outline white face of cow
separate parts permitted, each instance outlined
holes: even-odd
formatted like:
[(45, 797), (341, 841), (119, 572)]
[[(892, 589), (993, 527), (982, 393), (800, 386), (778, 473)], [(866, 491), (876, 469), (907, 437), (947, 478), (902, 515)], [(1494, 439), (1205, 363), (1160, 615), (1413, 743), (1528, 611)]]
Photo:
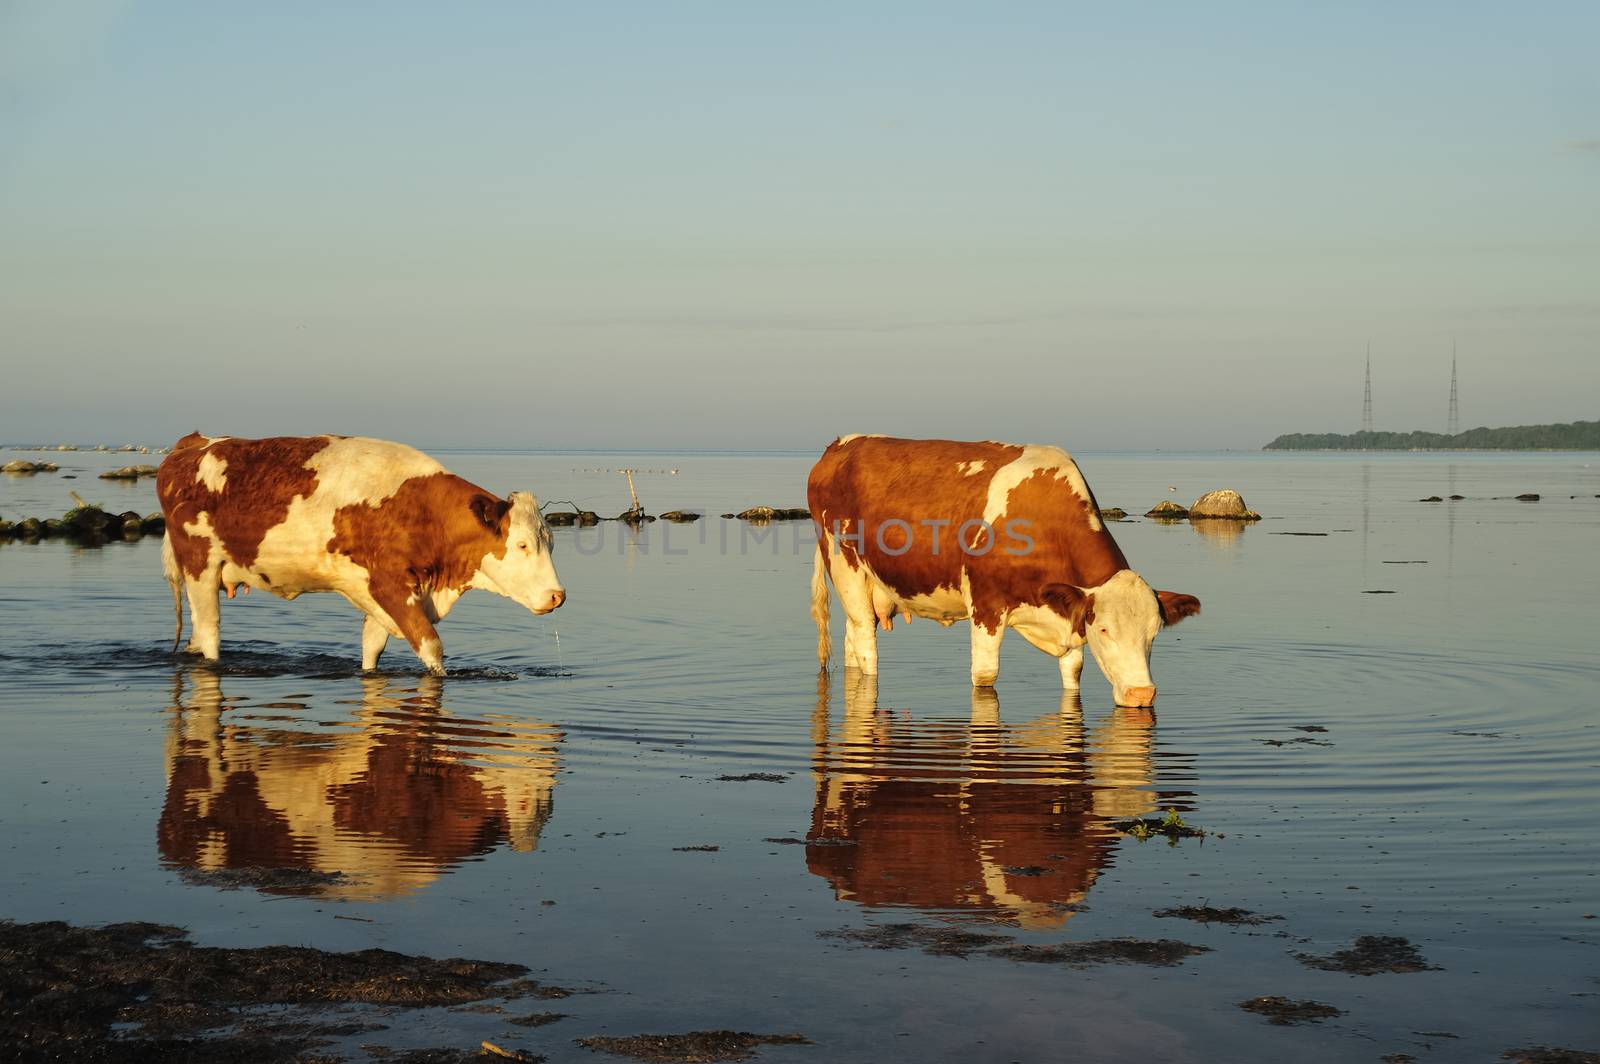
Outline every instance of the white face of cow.
[(1086, 640), (1097, 664), (1112, 686), (1116, 704), (1124, 706), (1148, 706), (1154, 703), (1156, 691), (1149, 668), (1151, 647), (1161, 626), (1161, 615), (1155, 592), (1136, 572), (1124, 569), (1092, 591), (1092, 607), (1085, 626)]
[(1151, 646), (1163, 624), (1173, 624), (1200, 611), (1200, 602), (1192, 596), (1155, 590), (1133, 570), (1123, 569), (1099, 587), (1080, 589), (1064, 585), (1052, 585), (1045, 591), (1046, 602), (1076, 630), (1081, 626), (1083, 637), (1102, 672), (1111, 685), (1117, 706), (1148, 707), (1155, 703), (1156, 689), (1149, 668)]
[(510, 507), (505, 516), (505, 548), (503, 556), (497, 558), (493, 552), (485, 555), (473, 584), (508, 597), (536, 614), (546, 614), (560, 606), (567, 597), (553, 566), (551, 533), (540, 512), (535, 497), (525, 492), (512, 492), (508, 498)]

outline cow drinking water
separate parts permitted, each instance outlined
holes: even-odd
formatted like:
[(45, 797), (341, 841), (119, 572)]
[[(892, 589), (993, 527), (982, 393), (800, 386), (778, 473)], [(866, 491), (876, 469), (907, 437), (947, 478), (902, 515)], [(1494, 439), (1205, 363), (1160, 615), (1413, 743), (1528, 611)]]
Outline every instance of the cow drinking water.
[(812, 612), (819, 629), (819, 655), (825, 668), (830, 654), (828, 577), (846, 613), (844, 664), (877, 673), (876, 626), (891, 629), (894, 615), (928, 617), (946, 625), (971, 619), (972, 684), (989, 687), (998, 679), (1000, 643), (1007, 627), (1059, 660), (1064, 688), (1077, 689), (1086, 644), (1110, 683), (1118, 706), (1152, 706), (1157, 691), (1149, 671), (1150, 648), (1159, 629), (1200, 611), (1194, 596), (1154, 590), (1131, 567), (1099, 516), (1098, 505), (1071, 456), (1056, 447), (846, 435), (830, 444), (809, 474), (808, 503), (820, 536), (812, 584)]

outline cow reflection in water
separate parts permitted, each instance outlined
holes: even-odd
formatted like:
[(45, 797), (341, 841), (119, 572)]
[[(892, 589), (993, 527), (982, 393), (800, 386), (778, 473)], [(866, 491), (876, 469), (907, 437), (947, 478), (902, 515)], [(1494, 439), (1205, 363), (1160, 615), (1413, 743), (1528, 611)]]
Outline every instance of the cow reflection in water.
[[(185, 673), (177, 676), (166, 753), (168, 790), (158, 829), (158, 845), (164, 860), (205, 880), (216, 872), (271, 869), (280, 874), (255, 884), (265, 891), (378, 901), (421, 889), (450, 867), (507, 843), (515, 850), (532, 851), (550, 814), (561, 732), (543, 722), (475, 719), (454, 716), (441, 707), (441, 679), (424, 675), (415, 688), (397, 686), (385, 677), (365, 676), (356, 717), (328, 723), (301, 719), (305, 706), (230, 701), (217, 674), (197, 669), (186, 675), (193, 688), (185, 697)], [(341, 874), (337, 877), (283, 877), (284, 869)]]
[(1063, 693), (1059, 711), (1013, 727), (1001, 723), (995, 689), (974, 688), (971, 724), (913, 719), (898, 711), (878, 709), (876, 677), (847, 669), (843, 674), (845, 721), (837, 732), (829, 725), (829, 680), (822, 675), (814, 732), (816, 797), (806, 855), (809, 871), (828, 880), (840, 898), (871, 906), (981, 912), (1025, 928), (1047, 928), (1065, 923), (1108, 862), (1120, 838), (1109, 822), (1146, 814), (1177, 795), (1152, 791), (1153, 711), (1122, 706), (1090, 734), (1086, 734), (1077, 691)]

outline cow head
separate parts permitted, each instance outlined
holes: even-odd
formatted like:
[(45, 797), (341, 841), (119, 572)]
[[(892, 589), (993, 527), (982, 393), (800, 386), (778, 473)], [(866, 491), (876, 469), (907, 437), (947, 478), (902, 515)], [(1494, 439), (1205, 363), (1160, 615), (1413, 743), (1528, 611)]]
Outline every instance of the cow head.
[(536, 499), (528, 493), (514, 491), (505, 501), (481, 494), (473, 499), (471, 505), (474, 514), (495, 540), (496, 547), (484, 555), (471, 584), (508, 597), (536, 614), (549, 613), (565, 601), (566, 595), (553, 566), (551, 533), (540, 513)]
[(1189, 595), (1154, 590), (1136, 572), (1125, 568), (1096, 588), (1080, 588), (1066, 584), (1047, 584), (1042, 593), (1045, 604), (1066, 620), (1076, 636), (1075, 645), (1087, 644), (1103, 674), (1112, 685), (1115, 702), (1121, 706), (1146, 707), (1153, 705), (1157, 691), (1149, 670), (1150, 648), (1159, 629), (1200, 612), (1199, 600)]

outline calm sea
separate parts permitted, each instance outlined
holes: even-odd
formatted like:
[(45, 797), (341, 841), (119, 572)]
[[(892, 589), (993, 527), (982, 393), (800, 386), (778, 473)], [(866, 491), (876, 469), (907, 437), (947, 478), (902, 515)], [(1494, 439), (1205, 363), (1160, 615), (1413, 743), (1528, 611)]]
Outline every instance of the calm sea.
[[(763, 1049), (762, 1059), (805, 1061), (1371, 1061), (1400, 1052), (1428, 1061), (1487, 1060), (1531, 1043), (1600, 1050), (1600, 669), (1594, 648), (1600, 585), (1600, 455), (1079, 454), (1100, 503), (1142, 513), (1157, 501), (1231, 486), (1267, 519), (1246, 529), (1135, 521), (1112, 526), (1127, 555), (1154, 586), (1198, 595), (1204, 613), (1159, 637), (1152, 666), (1161, 694), (1155, 714), (1118, 711), (1091, 663), (1080, 700), (1062, 697), (1056, 665), (1012, 634), (994, 697), (970, 689), (966, 632), (920, 621), (882, 636), (878, 684), (839, 672), (819, 684), (808, 603), (811, 539), (805, 524), (754, 528), (716, 515), (756, 504), (803, 506), (808, 454), (439, 453), (455, 471), (499, 492), (524, 489), (614, 515), (627, 506), (626, 466), (648, 510), (706, 509), (699, 525), (557, 530), (557, 564), (571, 599), (546, 619), (477, 591), (440, 627), (452, 677), (424, 679), (406, 647), (392, 643), (378, 675), (359, 673), (360, 616), (333, 595), (283, 603), (259, 594), (223, 604), (223, 667), (202, 669), (170, 656), (171, 606), (155, 539), (83, 550), (57, 542), (0, 545), (0, 918), (181, 923), (204, 945), (299, 943), (520, 961), (564, 985), (599, 989), (559, 1003), (570, 1018), (540, 1029), (510, 1028), (498, 1016), (435, 1010), (360, 1042), (473, 1046), (482, 1038), (567, 1060), (592, 1059), (573, 1037), (720, 1028), (806, 1034), (817, 1046)], [(822, 933), (894, 924), (981, 930), (1035, 946), (1129, 937), (1209, 947), (1172, 967), (1114, 963), (1073, 966), (862, 947)], [(127, 456), (55, 455), (66, 474), (0, 480), (0, 518), (61, 513), (70, 488), (112, 509), (155, 510), (154, 489), (94, 479)], [(1330, 955), (1368, 934), (1408, 938), (1433, 970), (1363, 976), (1308, 967), (1296, 954)], [(1346, 1012), (1316, 1027), (1273, 1027), (1236, 1004), (1263, 994), (1316, 1000)], [(1172, 809), (1211, 834), (1173, 844), (1118, 833), (1115, 822)], [(1200, 924), (1153, 913), (1185, 904), (1242, 907), (1283, 919), (1259, 925)], [(300, 870), (251, 883), (229, 875), (247, 867)]]

